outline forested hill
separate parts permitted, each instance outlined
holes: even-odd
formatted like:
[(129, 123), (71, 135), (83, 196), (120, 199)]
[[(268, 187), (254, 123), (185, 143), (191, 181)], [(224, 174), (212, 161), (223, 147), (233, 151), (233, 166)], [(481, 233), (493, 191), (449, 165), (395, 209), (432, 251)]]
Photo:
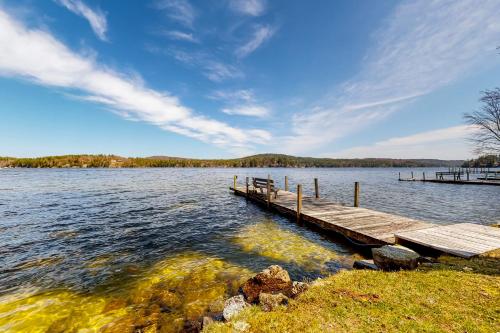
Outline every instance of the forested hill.
[(411, 159), (394, 159), (378, 158), (356, 159), (341, 159), (300, 157), (278, 154), (262, 154), (234, 159), (195, 159), (159, 156), (140, 158), (129, 158), (112, 155), (74, 155), (52, 156), (33, 158), (22, 158), (0, 157), (0, 167), (48, 168), (68, 168), (72, 167), (83, 168), (111, 168), (160, 167), (428, 167), (453, 166), (459, 166), (464, 162), (459, 160)]

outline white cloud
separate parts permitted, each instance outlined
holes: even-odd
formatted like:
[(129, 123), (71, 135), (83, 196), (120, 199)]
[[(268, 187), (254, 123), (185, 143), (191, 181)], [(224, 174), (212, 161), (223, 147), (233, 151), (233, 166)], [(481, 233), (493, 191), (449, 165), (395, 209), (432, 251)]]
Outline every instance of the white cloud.
[(247, 56), (252, 53), (266, 41), (272, 37), (275, 33), (275, 29), (270, 26), (257, 26), (251, 39), (246, 43), (238, 48), (235, 52), (238, 58), (243, 58)]
[(230, 8), (237, 12), (241, 14), (252, 16), (258, 16), (262, 15), (265, 11), (266, 7), (266, 2), (263, 0), (230, 0), (229, 4)]
[(105, 106), (117, 112), (128, 119), (145, 121), (156, 125), (164, 129), (192, 137), (200, 140), (235, 149), (249, 148), (254, 144), (262, 144), (269, 140), (271, 134), (260, 130), (244, 130), (232, 127), (228, 124), (199, 115), (181, 104), (175, 96), (147, 88), (142, 81), (111, 70), (99, 64), (94, 60), (84, 57), (73, 52), (47, 32), (35, 29), (29, 29), (11, 17), (0, 8), (0, 75), (6, 77), (19, 77), (41, 85), (63, 88), (81, 93), (82, 97)]
[(495, 52), (500, 32), (500, 22), (496, 13), (500, 13), (500, 1), (482, 1), (480, 7), (476, 0), (467, 0), (459, 1), (449, 0), (447, 1), (421, 1), (405, 2), (399, 6), (395, 10), (373, 37), (374, 46), (369, 49), (359, 74), (339, 87), (311, 110), (294, 116), (293, 136), (288, 139), (288, 150), (295, 153), (308, 152), (312, 149), (320, 149), (339, 137), (347, 135), (379, 121), (393, 112), (400, 110), (412, 100), (441, 88), (464, 77), (474, 69), (491, 64), (498, 56)]
[(186, 41), (194, 43), (199, 43), (199, 40), (194, 37), (192, 33), (188, 33), (180, 31), (174, 30), (172, 31), (165, 31), (161, 33), (163, 35), (171, 39), (176, 40)]
[(101, 11), (99, 9), (95, 10), (89, 8), (86, 4), (79, 0), (57, 0), (58, 4), (59, 3), (74, 13), (85, 18), (89, 23), (94, 32), (101, 40), (106, 41), (107, 39), (106, 35), (107, 27), (107, 22), (105, 14)]
[(222, 100), (228, 102), (251, 102), (255, 100), (253, 91), (249, 90), (241, 89), (243, 90), (230, 91), (218, 90), (212, 93), (209, 97), (209, 98), (217, 100)]
[(328, 157), (349, 158), (417, 158), (450, 159), (464, 159), (471, 158), (471, 148), (467, 141), (467, 139), (474, 130), (472, 126), (465, 125), (464, 125), (429, 131), (403, 137), (397, 137), (377, 142), (371, 145), (354, 147), (335, 153), (323, 154)]
[(155, 2), (155, 6), (157, 9), (165, 11), (168, 17), (182, 24), (187, 27), (192, 28), (196, 15), (195, 11), (191, 4), (190, 4), (188, 0), (158, 0)]
[(227, 106), (220, 111), (230, 115), (238, 115), (258, 117), (264, 118), (270, 115), (270, 111), (268, 107), (256, 104), (258, 103), (252, 90), (241, 89), (243, 90), (218, 90), (209, 95), (208, 98), (223, 101)]
[(230, 108), (226, 108), (222, 109), (222, 113), (223, 112), (230, 115), (241, 115), (248, 116), (261, 117), (265, 117), (269, 115), (269, 110), (265, 107), (257, 105), (242, 105), (244, 106), (239, 106)]

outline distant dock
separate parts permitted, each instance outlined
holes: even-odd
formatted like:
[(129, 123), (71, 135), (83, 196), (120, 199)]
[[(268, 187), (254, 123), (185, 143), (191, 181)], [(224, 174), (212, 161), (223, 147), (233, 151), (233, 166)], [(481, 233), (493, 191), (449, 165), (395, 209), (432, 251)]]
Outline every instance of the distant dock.
[(318, 180), (314, 179), (315, 189), (315, 195), (311, 197), (302, 195), (302, 186), (298, 184), (296, 193), (289, 191), (287, 177), (284, 190), (274, 188), (274, 182), (269, 176), (266, 183), (263, 179), (256, 178), (259, 182), (251, 181), (247, 176), (245, 184), (241, 185), (237, 183), (237, 179), (235, 175), (233, 185), (230, 189), (236, 195), (244, 197), (248, 200), (259, 204), (290, 218), (311, 223), (325, 230), (333, 231), (342, 235), (358, 245), (378, 246), (382, 245), (400, 243), (422, 247), (467, 258), (500, 248), (500, 228), (489, 227), (475, 224), (465, 223), (442, 226), (427, 222), (359, 207), (359, 198), (360, 186), (357, 182), (354, 187), (354, 207), (348, 207), (319, 197), (319, 187)]
[(435, 183), (466, 185), (487, 185), (500, 186), (500, 170), (492, 170), (484, 168), (465, 168), (451, 169), (451, 168), (447, 171), (435, 172), (435, 176), (429, 178), (424, 171), (420, 178), (415, 177), (414, 172), (410, 172), (410, 177), (406, 178), (399, 173), (398, 181), (415, 181)]

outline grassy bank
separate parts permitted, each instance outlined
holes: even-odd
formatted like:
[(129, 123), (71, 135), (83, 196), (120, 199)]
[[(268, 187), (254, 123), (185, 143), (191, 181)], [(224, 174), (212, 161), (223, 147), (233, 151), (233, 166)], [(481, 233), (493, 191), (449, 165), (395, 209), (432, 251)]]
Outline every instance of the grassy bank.
[(489, 258), (479, 258), (468, 261), (444, 256), (437, 265), (422, 267), (415, 271), (388, 272), (374, 271), (345, 271), (315, 283), (310, 289), (288, 305), (272, 312), (264, 312), (257, 306), (250, 307), (229, 323), (216, 323), (206, 328), (204, 332), (233, 332), (235, 327), (247, 327), (246, 331), (253, 332), (410, 332), (418, 331), (435, 332), (498, 332), (500, 328), (500, 264), (497, 253)]

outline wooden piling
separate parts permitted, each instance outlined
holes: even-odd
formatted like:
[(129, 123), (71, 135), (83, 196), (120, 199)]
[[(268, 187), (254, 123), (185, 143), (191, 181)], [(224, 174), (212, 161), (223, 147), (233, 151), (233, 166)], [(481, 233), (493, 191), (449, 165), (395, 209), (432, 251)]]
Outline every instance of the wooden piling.
[(246, 177), (246, 196), (248, 199), (249, 193), (249, 177)]
[(237, 175), (234, 175), (233, 180), (233, 188), (236, 189), (237, 177)]
[(270, 181), (271, 179), (269, 173), (268, 175), (267, 182), (266, 197), (267, 205), (268, 209), (270, 207), (271, 195), (271, 190)]
[(412, 170), (411, 175), (411, 179), (414, 179), (414, 174)]
[(302, 185), (298, 184), (300, 185), (297, 185), (297, 222), (301, 222), (300, 221), (302, 206)]
[(360, 189), (359, 182), (355, 182), (354, 197), (354, 207), (359, 207), (359, 199)]
[(316, 197), (318, 200), (319, 196), (319, 189), (318, 178), (314, 178), (315, 195), (315, 199)]
[(425, 178), (425, 172), (423, 172), (423, 181), (427, 180)]
[(285, 191), (288, 191), (289, 190), (288, 177), (289, 176), (285, 176)]
[(398, 180), (401, 181), (401, 174), (399, 171), (398, 176)]

